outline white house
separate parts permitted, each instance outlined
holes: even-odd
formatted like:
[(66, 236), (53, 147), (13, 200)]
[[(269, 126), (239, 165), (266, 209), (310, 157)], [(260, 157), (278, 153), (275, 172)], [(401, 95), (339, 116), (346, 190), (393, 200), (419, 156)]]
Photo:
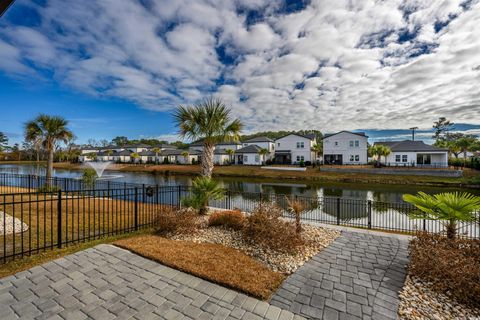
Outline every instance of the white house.
[(275, 140), (275, 163), (280, 164), (297, 164), (301, 162), (312, 162), (316, 160), (315, 154), (312, 150), (312, 146), (316, 145), (316, 139), (315, 135), (301, 135), (292, 133), (280, 138)]
[(326, 134), (323, 139), (323, 160), (325, 164), (334, 164), (338, 165), (347, 164), (367, 164), (368, 160), (368, 137), (362, 132), (357, 132), (342, 131), (332, 134)]
[(416, 141), (407, 140), (403, 141), (375, 142), (375, 145), (383, 145), (390, 148), (391, 152), (386, 158), (385, 164), (389, 166), (406, 166), (429, 167), (434, 167), (443, 168), (448, 167), (448, 150), (425, 144), (423, 141)]
[(266, 160), (266, 156), (264, 155), (260, 155), (259, 153), (262, 148), (256, 145), (250, 145), (245, 147), (244, 147), (235, 151), (235, 164), (246, 165), (263, 165)]
[(251, 145), (255, 145), (263, 149), (265, 149), (269, 151), (268, 155), (266, 155), (266, 160), (271, 159), (274, 157), (275, 153), (275, 141), (267, 137), (257, 137), (250, 139), (243, 142), (243, 147), (245, 147)]
[(219, 165), (224, 165), (229, 164), (232, 162), (233, 158), (233, 156), (230, 156), (226, 150), (228, 149), (215, 148), (214, 153), (214, 164)]
[[(229, 149), (236, 150), (242, 148), (242, 143), (240, 142), (223, 142), (215, 145), (215, 149), (222, 149), (226, 150)], [(197, 151), (202, 152), (204, 144), (203, 140), (199, 140), (190, 144), (190, 149), (196, 150)]]

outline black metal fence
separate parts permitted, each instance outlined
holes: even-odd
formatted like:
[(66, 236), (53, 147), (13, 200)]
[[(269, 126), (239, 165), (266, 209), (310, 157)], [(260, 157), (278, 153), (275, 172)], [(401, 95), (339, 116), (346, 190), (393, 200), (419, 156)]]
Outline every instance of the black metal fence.
[[(178, 207), (181, 203), (181, 199), (192, 192), (189, 187), (179, 186), (150, 186), (102, 181), (95, 185), (95, 189), (81, 189), (82, 184), (73, 179), (54, 179), (55, 185), (65, 187), (64, 190), (52, 192), (39, 192), (36, 188), (46, 181), (19, 174), (16, 181), (10, 174), (9, 180), (2, 180), (0, 175), (0, 186), (5, 182), (10, 184), (9, 188), (18, 188), (11, 192), (0, 194), (0, 262), (41, 252), (73, 243), (92, 240), (100, 237), (118, 234), (153, 226), (166, 207)], [(406, 203), (391, 203), (360, 199), (353, 199), (334, 197), (311, 197), (295, 196), (296, 199), (304, 203), (307, 209), (302, 215), (302, 221), (408, 233), (423, 230), (430, 232), (441, 232), (444, 226), (438, 221), (423, 219), (413, 219), (408, 215), (414, 208)], [(245, 212), (251, 212), (261, 203), (266, 201), (274, 203), (283, 209), (285, 218), (293, 217), (288, 211), (287, 195), (276, 194), (235, 192), (227, 190), (224, 199), (210, 201), (210, 206), (221, 209), (239, 209)], [(480, 213), (477, 213), (475, 223), (459, 223), (459, 235), (468, 238), (480, 238)], [(100, 188), (106, 184), (108, 188)]]

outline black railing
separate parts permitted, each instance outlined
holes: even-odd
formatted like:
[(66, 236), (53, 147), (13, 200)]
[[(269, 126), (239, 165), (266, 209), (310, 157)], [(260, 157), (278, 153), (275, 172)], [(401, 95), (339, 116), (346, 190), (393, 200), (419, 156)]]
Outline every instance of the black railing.
[[(76, 184), (57, 178), (56, 182), (64, 183), (68, 189), (54, 192), (22, 191), (0, 194), (0, 262), (41, 252), (57, 247), (132, 231), (153, 226), (166, 207), (178, 207), (181, 203), (181, 199), (190, 194), (190, 188), (183, 186), (152, 186), (111, 183), (108, 188), (100, 188), (80, 190)], [(307, 209), (300, 218), (306, 222), (329, 224), (410, 233), (421, 230), (432, 232), (439, 232), (443, 230), (442, 222), (425, 219), (413, 219), (409, 215), (414, 208), (406, 203), (391, 203), (368, 200), (333, 197), (313, 197), (293, 196), (298, 200), (304, 202)], [(268, 193), (246, 193), (227, 190), (224, 199), (210, 201), (210, 206), (221, 209), (239, 209), (245, 212), (252, 212), (261, 202), (272, 202), (283, 209), (285, 218), (294, 218), (288, 211), (287, 195)], [(480, 214), (477, 212), (475, 223), (459, 223), (459, 236), (469, 238), (480, 238)], [(26, 190), (34, 190), (37, 185), (33, 185)], [(27, 180), (20, 178), (22, 184)]]

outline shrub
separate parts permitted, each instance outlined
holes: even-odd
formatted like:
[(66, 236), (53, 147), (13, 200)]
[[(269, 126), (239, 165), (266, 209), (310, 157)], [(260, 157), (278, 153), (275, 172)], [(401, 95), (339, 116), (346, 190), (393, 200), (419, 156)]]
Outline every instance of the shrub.
[(419, 233), (410, 243), (410, 273), (414, 276), (431, 283), (434, 290), (441, 292), (461, 302), (476, 308), (480, 307), (480, 280), (480, 240), (474, 240), (460, 239), (450, 240), (440, 235), (434, 235), (426, 233)]
[(194, 212), (187, 210), (179, 210), (175, 208), (167, 207), (161, 210), (157, 217), (155, 221), (156, 230), (159, 234), (176, 233), (188, 234), (195, 233), (198, 228), (198, 215)]
[(92, 168), (87, 168), (83, 170), (82, 179), (83, 184), (88, 188), (92, 190), (95, 186), (96, 181), (98, 177), (96, 171)]
[(287, 209), (294, 217), (295, 221), (295, 225), (297, 236), (299, 236), (302, 230), (301, 223), (301, 217), (309, 208), (308, 203), (292, 197), (293, 198), (286, 197), (287, 207), (288, 205)]
[(286, 221), (282, 219), (282, 209), (274, 204), (272, 203), (263, 203), (254, 209), (251, 215), (247, 216), (245, 222), (245, 226), (243, 230), (243, 236), (248, 241), (252, 241), (261, 246), (280, 252), (293, 253), (297, 248), (303, 244), (301, 238), (297, 236), (294, 223)]
[(186, 197), (181, 200), (182, 205), (193, 208), (199, 211), (199, 214), (203, 215), (207, 213), (207, 208), (209, 204), (209, 200), (218, 200), (222, 199), (225, 195), (224, 191), (217, 182), (212, 179), (208, 177), (198, 177), (193, 180), (192, 194)]
[(240, 230), (244, 227), (245, 218), (243, 214), (242, 214), (240, 210), (231, 210), (229, 211), (217, 211), (213, 213), (209, 216), (208, 225), (211, 226), (221, 226), (232, 229), (236, 230)]

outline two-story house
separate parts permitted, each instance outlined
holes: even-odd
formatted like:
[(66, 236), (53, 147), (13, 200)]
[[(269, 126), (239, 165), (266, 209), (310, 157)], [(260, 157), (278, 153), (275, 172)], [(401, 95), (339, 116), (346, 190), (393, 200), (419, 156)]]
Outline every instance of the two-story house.
[(323, 141), (323, 160), (325, 164), (333, 164), (337, 165), (348, 164), (367, 164), (368, 160), (368, 137), (362, 132), (357, 132), (342, 131), (332, 134), (325, 134)]
[(262, 136), (264, 137), (257, 137), (247, 140), (243, 142), (243, 147), (252, 146), (250, 145), (255, 145), (262, 149), (265, 149), (269, 152), (264, 157), (263, 161), (273, 159), (275, 152), (275, 141), (272, 139)]
[(292, 133), (275, 140), (275, 163), (280, 164), (298, 164), (302, 162), (312, 162), (316, 160), (315, 154), (312, 150), (313, 146), (316, 145), (316, 136), (312, 134), (310, 135), (303, 135)]

